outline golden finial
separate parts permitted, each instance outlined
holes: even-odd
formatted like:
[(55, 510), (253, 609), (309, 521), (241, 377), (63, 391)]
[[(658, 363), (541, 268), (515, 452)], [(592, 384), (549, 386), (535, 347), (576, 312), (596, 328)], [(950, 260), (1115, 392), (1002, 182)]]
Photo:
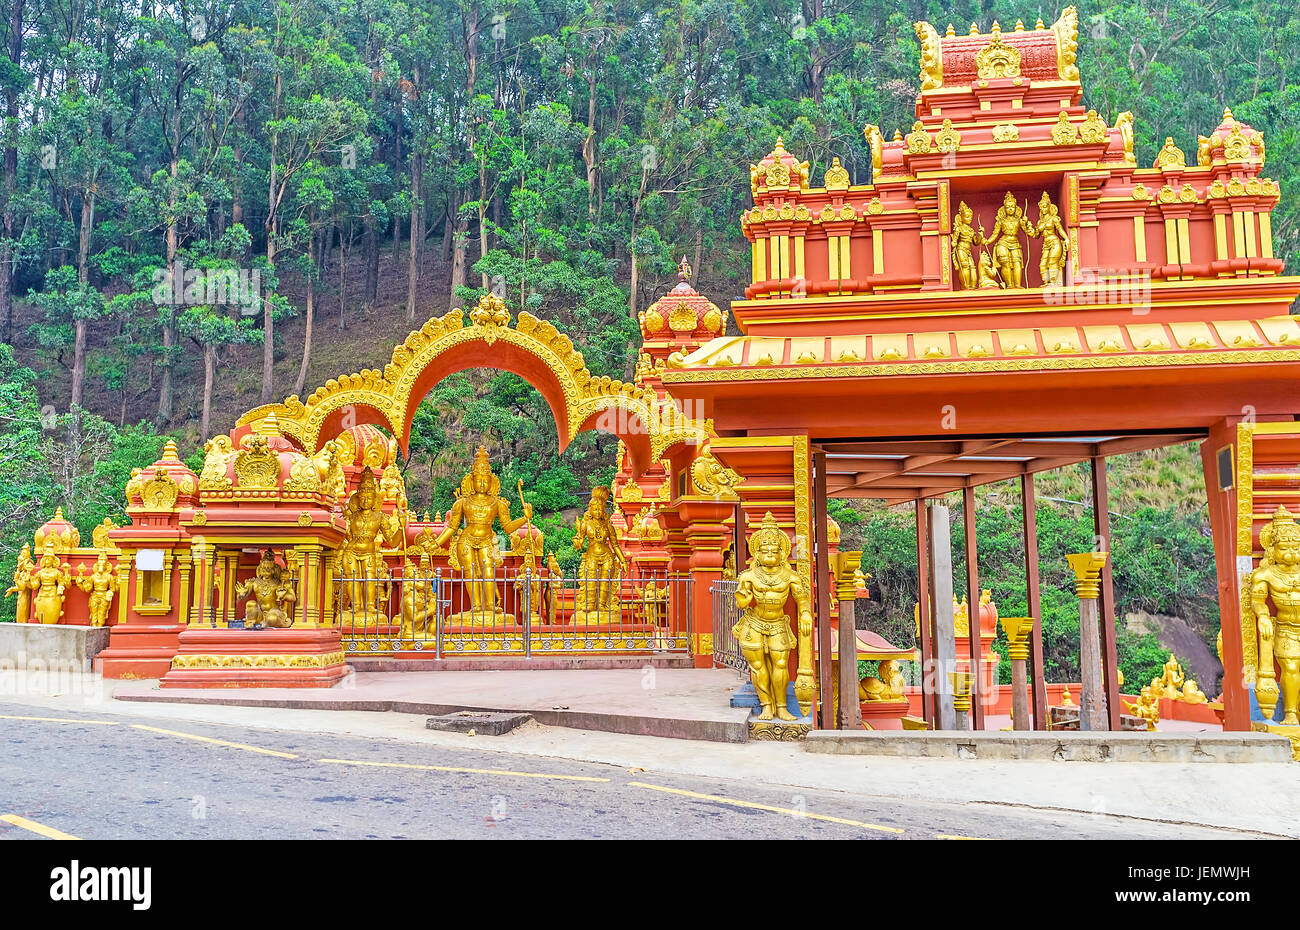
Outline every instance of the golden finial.
[(1073, 702), (1068, 687), (1063, 689), (1062, 696), (1062, 706), (1073, 706)]
[(979, 29), (976, 23), (972, 22), (970, 29), (969, 34), (973, 36), (979, 35)]
[(692, 274), (692, 270), (685, 253), (679, 265), (679, 278), (684, 282), (688, 282)]
[(775, 155), (784, 154), (785, 152), (783, 141), (782, 137), (778, 136), (772, 154)]
[(896, 128), (895, 132), (893, 136), (893, 141), (903, 141), (903, 134), (901, 133), (901, 129)]
[(179, 456), (175, 440), (169, 439), (166, 442), (162, 457), (162, 461), (179, 461)]
[(1041, 17), (1036, 19), (1035, 30), (1042, 30), (1046, 28), (1044, 23)]
[(263, 436), (270, 437), (274, 437), (282, 435), (280, 426), (275, 412), (271, 412), (267, 416), (257, 428), (256, 433)]
[(1025, 28), (1022, 19), (1017, 19), (1015, 26), (1015, 32), (1023, 32)]
[(949, 23), (945, 32), (945, 36), (950, 37), (955, 36), (955, 32), (953, 24)]
[(1001, 28), (999, 22), (995, 19), (992, 25), (991, 30), (991, 35), (997, 35), (1001, 33)]
[(1223, 113), (1223, 121), (1225, 122), (1234, 120), (1234, 117), (1230, 108), (1231, 107), (1225, 106)]

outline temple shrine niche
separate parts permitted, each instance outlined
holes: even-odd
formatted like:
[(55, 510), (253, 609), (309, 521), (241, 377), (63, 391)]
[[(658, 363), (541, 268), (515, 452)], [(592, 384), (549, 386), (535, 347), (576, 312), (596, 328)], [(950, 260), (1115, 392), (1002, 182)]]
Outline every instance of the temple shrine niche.
[[(248, 410), (229, 433), (209, 439), (200, 475), (184, 467), (171, 443), (158, 461), (136, 471), (126, 489), (128, 526), (105, 526), (87, 550), (59, 514), (35, 536), (9, 589), (26, 621), (108, 623), (113, 638), (96, 662), (107, 677), (161, 677), (163, 686), (329, 685), (366, 662), (654, 652), (697, 667), (730, 666), (751, 675), (756, 722), (769, 739), (796, 738), (809, 727), (941, 727), (959, 708), (974, 729), (1013, 705), (1017, 729), (1096, 718), (1112, 729), (1198, 713), (1232, 730), (1267, 729), (1300, 740), (1294, 606), (1294, 496), (1300, 480), (1294, 387), (1300, 374), (1300, 328), (1288, 312), (1300, 289), (1274, 252), (1271, 214), (1281, 187), (1265, 175), (1265, 138), (1229, 110), (1197, 141), (1168, 139), (1155, 153), (1135, 150), (1135, 113), (1102, 114), (1083, 105), (1077, 11), (1068, 7), (1053, 24), (955, 34), (918, 22), (918, 92), (911, 126), (865, 126), (871, 177), (854, 177), (837, 157), (821, 169), (778, 140), (748, 170), (753, 203), (736, 220), (750, 252), (750, 282), (726, 311), (697, 291), (684, 258), (676, 285), (637, 316), (642, 341), (630, 383), (594, 373), (563, 331), (493, 295), (427, 320), (378, 368), (337, 376), (307, 395)], [(1224, 693), (1212, 701), (1173, 672), (1121, 700), (1108, 539), (1106, 457), (1187, 442), (1200, 443), (1220, 587)], [(554, 414), (561, 450), (586, 429), (619, 437), (615, 478), (595, 491), (574, 529), (577, 577), (566, 577), (526, 504), (514, 514), (482, 448), (446, 515), (412, 511), (400, 472), (416, 406), (448, 373), (486, 365), (518, 374), (538, 389)], [(1071, 555), (1087, 568), (1072, 595), (1099, 619), (1095, 675), (1064, 687), (1043, 678), (1034, 474), (1078, 463), (1090, 466), (1099, 552)], [(919, 590), (916, 647), (892, 644), (854, 620), (866, 592), (860, 552), (843, 551), (825, 504), (830, 497), (868, 499), (915, 509)], [(1000, 617), (980, 584), (974, 488), (1012, 478), (1023, 495), (1027, 617)], [(968, 587), (952, 592), (947, 496), (961, 495)], [(1001, 621), (1024, 687), (997, 684), (992, 642)]]

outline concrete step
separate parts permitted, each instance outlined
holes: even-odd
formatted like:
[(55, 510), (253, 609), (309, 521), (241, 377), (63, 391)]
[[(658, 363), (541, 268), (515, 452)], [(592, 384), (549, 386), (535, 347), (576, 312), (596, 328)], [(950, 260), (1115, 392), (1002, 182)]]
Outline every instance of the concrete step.
[(348, 664), (358, 672), (397, 672), (519, 670), (593, 670), (655, 668), (693, 668), (693, 658), (684, 654), (634, 654), (630, 655), (569, 656), (550, 655), (529, 657), (515, 656), (462, 656), (439, 659), (426, 657), (414, 658), (403, 656), (348, 656)]
[(1290, 762), (1292, 757), (1289, 739), (1265, 733), (1057, 732), (1033, 732), (855, 731), (818, 730), (807, 735), (806, 751), (825, 754), (994, 760), (1154, 762)]

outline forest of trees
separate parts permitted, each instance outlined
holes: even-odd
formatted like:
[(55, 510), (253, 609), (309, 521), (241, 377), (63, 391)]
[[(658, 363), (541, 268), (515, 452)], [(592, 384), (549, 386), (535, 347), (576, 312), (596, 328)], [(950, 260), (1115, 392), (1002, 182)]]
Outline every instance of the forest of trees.
[[(57, 501), (80, 520), (103, 510), (77, 495), (100, 492), (106, 466), (173, 435), (190, 456), (246, 408), (310, 389), (337, 373), (380, 364), (408, 329), (491, 288), (569, 332), (595, 372), (629, 378), (637, 339), (635, 313), (673, 284), (676, 260), (690, 258), (699, 289), (723, 306), (743, 288), (749, 256), (736, 219), (749, 200), (747, 168), (780, 137), (820, 175), (836, 155), (858, 183), (871, 180), (863, 124), (908, 128), (919, 83), (914, 19), (954, 25), (1054, 21), (1065, 4), (856, 0), (0, 0), (0, 342), (0, 396), (15, 399), (0, 412), (0, 506), (5, 552)], [(1166, 135), (1190, 152), (1227, 107), (1267, 136), (1268, 170), (1284, 191), (1273, 221), (1276, 254), (1297, 265), (1300, 97), (1300, 8), (1281, 0), (1108, 0), (1078, 3), (1084, 102), (1107, 120), (1133, 109), (1139, 160), (1148, 164)], [(440, 384), (419, 411), (408, 469), (418, 506), (445, 507), (474, 432), (499, 454), (552, 511), (576, 505), (582, 485), (609, 478), (613, 440), (585, 436), (561, 458), (549, 413), (538, 395), (514, 376), (470, 371)]]

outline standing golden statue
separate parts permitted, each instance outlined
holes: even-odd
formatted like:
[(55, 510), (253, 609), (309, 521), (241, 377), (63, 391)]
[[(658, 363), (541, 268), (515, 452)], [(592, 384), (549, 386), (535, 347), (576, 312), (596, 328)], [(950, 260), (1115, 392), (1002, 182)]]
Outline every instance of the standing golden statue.
[(735, 602), (742, 612), (732, 631), (749, 666), (751, 677), (762, 709), (756, 718), (760, 720), (795, 720), (787, 708), (790, 653), (797, 645), (785, 612), (785, 604), (792, 596), (796, 604), (800, 639), (811, 638), (813, 624), (809, 593), (788, 560), (792, 543), (769, 511), (749, 541), (751, 556), (747, 569), (739, 576)]
[(245, 608), (244, 621), (245, 629), (280, 628), (290, 628), (293, 624), (291, 609), (297, 598), (292, 571), (286, 574), (277, 563), (273, 551), (268, 549), (263, 552), (253, 578), (235, 584), (235, 594), (237, 598), (250, 597)]
[(620, 549), (616, 530), (611, 521), (607, 506), (610, 490), (604, 486), (594, 487), (586, 513), (576, 523), (573, 544), (575, 549), (582, 551), (584, 540), (587, 544), (580, 563), (578, 597), (572, 622), (578, 626), (619, 622), (621, 579), (625, 560)]
[(973, 249), (980, 239), (973, 225), (973, 210), (964, 200), (959, 205), (953, 224), (951, 245), (952, 259), (958, 280), (963, 290), (975, 290), (979, 283), (976, 261), (973, 254)]
[(349, 498), (343, 512), (347, 528), (347, 540), (338, 553), (338, 570), (341, 587), (339, 603), (340, 619), (355, 627), (387, 622), (386, 608), (381, 611), (379, 604), (387, 601), (386, 581), (389, 575), (381, 552), (384, 546), (395, 546), (400, 540), (402, 525), (397, 515), (384, 515), (380, 493), (371, 468), (367, 466), (363, 469), (357, 489)]
[(31, 558), (29, 544), (24, 544), (19, 555), (13, 579), (13, 585), (5, 591), (5, 597), (16, 594), (16, 622), (25, 623), (30, 619), (30, 609), (31, 577), (37, 567)]
[(1032, 235), (1043, 240), (1040, 264), (1040, 273), (1043, 286), (1061, 286), (1064, 282), (1064, 274), (1068, 236), (1060, 220), (1058, 208), (1052, 204), (1047, 192), (1043, 192), (1039, 205), (1039, 218)]
[[(116, 569), (109, 561), (106, 553), (100, 552), (89, 577), (79, 576), (72, 580), (83, 591), (89, 594), (88, 604), (91, 626), (101, 627), (106, 624), (109, 610), (116, 591)], [(80, 566), (79, 572), (84, 571), (84, 566)]]
[[(1283, 702), (1282, 726), (1300, 726), (1300, 574), (1300, 526), (1285, 507), (1280, 506), (1269, 524), (1260, 531), (1260, 540), (1264, 553), (1259, 565), (1248, 577), (1251, 604), (1256, 620), (1259, 638), (1256, 695), (1261, 711), (1272, 720), (1279, 696), (1279, 687), (1274, 665), (1274, 659), (1281, 670), (1280, 695)], [(1268, 610), (1270, 600), (1274, 611)]]
[(988, 236), (981, 235), (980, 245), (993, 245), (992, 262), (997, 269), (1003, 286), (1007, 288), (1024, 286), (1024, 252), (1019, 237), (1020, 232), (1032, 237), (1035, 233), (1022, 208), (1017, 204), (1013, 195), (1008, 190), (994, 220), (994, 233)]
[(57, 624), (62, 616), (66, 589), (71, 580), (71, 572), (69, 564), (60, 562), (52, 541), (47, 541), (37, 569), (32, 574), (27, 586), (36, 592), (33, 601), (35, 612), (35, 622), (46, 624)]
[(462, 480), (457, 499), (447, 514), (447, 526), (435, 542), (440, 546), (448, 546), (450, 566), (463, 576), (470, 603), (470, 610), (453, 615), (450, 620), (478, 625), (513, 624), (515, 618), (498, 607), (495, 577), (497, 568), (504, 561), (493, 527), (498, 518), (505, 533), (510, 534), (532, 518), (532, 504), (523, 503), (523, 516), (511, 521), (509, 501), (500, 496), (500, 481), (493, 473), (487, 451), (480, 445), (469, 473)]

